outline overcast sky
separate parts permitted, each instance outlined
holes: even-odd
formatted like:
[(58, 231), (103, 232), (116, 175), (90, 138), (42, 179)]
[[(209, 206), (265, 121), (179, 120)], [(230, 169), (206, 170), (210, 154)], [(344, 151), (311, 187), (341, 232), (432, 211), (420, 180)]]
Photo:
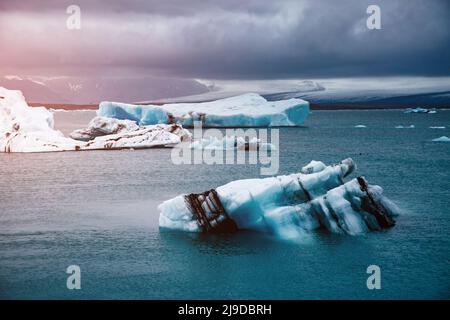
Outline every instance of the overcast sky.
[[(428, 76), (450, 75), (450, 0), (318, 0), (312, 1), (214, 0), (210, 1), (188, 0), (135, 1), (33, 0), (0, 0), (0, 73), (9, 74), (51, 76), (71, 75), (84, 76), (93, 74), (129, 76), (146, 75), (162, 75), (211, 79), (272, 79), (312, 77), (381, 76), (413, 75)], [(81, 30), (67, 30), (66, 25), (66, 7), (76, 3), (81, 9)], [(368, 4), (377, 4), (381, 8), (382, 30), (368, 30), (366, 26)]]

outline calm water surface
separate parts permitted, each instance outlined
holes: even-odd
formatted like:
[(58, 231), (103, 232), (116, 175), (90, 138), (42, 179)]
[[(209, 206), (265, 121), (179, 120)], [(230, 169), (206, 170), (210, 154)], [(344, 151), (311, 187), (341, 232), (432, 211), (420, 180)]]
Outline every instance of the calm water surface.
[[(396, 227), (384, 232), (354, 237), (315, 233), (298, 243), (280, 241), (261, 234), (247, 233), (220, 236), (159, 232), (157, 204), (181, 193), (203, 191), (237, 179), (258, 177), (260, 168), (252, 165), (226, 166), (188, 165), (176, 166), (171, 163), (169, 149), (22, 154), (0, 154), (0, 298), (41, 299), (53, 298), (84, 299), (92, 298), (145, 299), (235, 299), (242, 298), (287, 299), (354, 298), (359, 299), (450, 298), (450, 144), (430, 142), (434, 138), (450, 134), (450, 111), (440, 111), (436, 114), (405, 114), (397, 111), (315, 111), (302, 128), (281, 129), (280, 175), (296, 172), (312, 159), (333, 163), (350, 156), (358, 165), (357, 173), (365, 176), (371, 183), (381, 185), (385, 191), (403, 210)], [(57, 113), (56, 122), (65, 133), (82, 126), (92, 117), (92, 112)], [(366, 286), (366, 267), (372, 264), (380, 265), (382, 274), (382, 290), (368, 290)], [(81, 266), (82, 290), (66, 289), (66, 267), (73, 264)], [(415, 129), (394, 129), (398, 125), (415, 125)], [(447, 126), (443, 131), (429, 126)], [(361, 123), (367, 128), (353, 128)]]

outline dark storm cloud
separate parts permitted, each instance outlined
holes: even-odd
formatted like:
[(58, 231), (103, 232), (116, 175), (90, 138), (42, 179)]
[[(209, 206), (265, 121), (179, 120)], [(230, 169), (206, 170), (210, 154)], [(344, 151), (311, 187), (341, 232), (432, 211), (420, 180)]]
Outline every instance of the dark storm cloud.
[[(24, 1), (0, 0), (0, 42), (2, 46), (0, 57), (1, 69), (16, 73), (38, 72), (50, 74), (105, 73), (133, 74), (160, 73), (181, 76), (212, 78), (267, 78), (393, 75), (450, 75), (450, 3), (445, 0), (416, 0), (272, 1), (254, 1), (220, 0), (211, 1), (189, 0), (167, 1)], [(65, 29), (66, 6), (76, 3), (82, 9), (82, 28), (79, 32)], [(382, 30), (368, 30), (366, 26), (366, 8), (370, 3), (381, 6)]]

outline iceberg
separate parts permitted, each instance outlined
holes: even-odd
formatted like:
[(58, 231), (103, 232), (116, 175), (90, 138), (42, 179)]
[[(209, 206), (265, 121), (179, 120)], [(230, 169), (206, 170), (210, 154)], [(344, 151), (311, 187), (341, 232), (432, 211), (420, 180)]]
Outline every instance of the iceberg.
[(437, 111), (424, 108), (419, 107), (417, 108), (408, 108), (403, 112), (406, 113), (429, 113), (433, 114)]
[(131, 121), (120, 121), (110, 118), (94, 118), (87, 129), (78, 130), (71, 134), (72, 138), (65, 137), (60, 131), (54, 129), (53, 113), (42, 107), (32, 107), (28, 106), (21, 92), (10, 90), (0, 87), (0, 152), (39, 152), (96, 150), (134, 148), (169, 147), (190, 139), (191, 134), (179, 124), (164, 124), (145, 126), (139, 126)]
[(450, 142), (450, 138), (446, 136), (441, 136), (441, 137), (433, 139), (432, 141), (435, 142)]
[(268, 101), (258, 94), (252, 93), (248, 93), (242, 95), (208, 102), (194, 103), (177, 103), (158, 105), (137, 105), (113, 102), (104, 102), (100, 103), (97, 115), (103, 117), (114, 118), (122, 120), (130, 120), (135, 121), (140, 125), (178, 123), (185, 127), (192, 127), (196, 121), (202, 122), (203, 127), (263, 127), (286, 126), (298, 126), (303, 124), (310, 112), (309, 105), (307, 101), (300, 99), (292, 99), (276, 101)]
[(351, 158), (341, 161), (338, 165), (321, 166), (319, 162), (314, 162), (304, 167), (303, 173), (258, 179), (237, 180), (206, 192), (180, 195), (164, 202), (158, 208), (160, 212), (159, 223), (161, 229), (208, 233), (223, 232), (234, 232), (240, 230), (250, 230), (268, 233), (286, 239), (295, 238), (321, 228), (333, 233), (355, 235), (362, 234), (371, 231), (386, 229), (395, 225), (394, 217), (398, 212), (397, 207), (382, 195), (383, 190), (380, 186), (369, 185), (362, 176), (344, 183), (344, 178), (351, 174), (356, 166)]
[(411, 129), (415, 128), (415, 125), (404, 126), (402, 125), (398, 125), (394, 127), (397, 129)]
[(172, 147), (184, 141), (188, 141), (191, 135), (188, 131), (177, 124), (171, 124), (169, 125), (163, 124), (139, 127), (137, 130), (131, 131), (122, 131), (116, 134), (110, 134), (96, 137), (81, 146), (79, 150), (93, 150), (116, 149), (142, 149), (158, 147)]
[(269, 143), (264, 143), (259, 139), (255, 137), (251, 138), (247, 140), (243, 137), (237, 136), (226, 136), (222, 138), (212, 136), (193, 141), (190, 145), (190, 149), (205, 150), (230, 150), (234, 149), (239, 150), (275, 150), (276, 148), (273, 144)]
[(7, 152), (29, 152), (52, 151), (75, 150), (79, 145), (77, 141), (64, 137), (61, 132), (53, 129), (54, 122), (52, 113), (43, 107), (32, 108), (28, 106), (21, 92), (10, 90), (0, 87), (0, 151)]

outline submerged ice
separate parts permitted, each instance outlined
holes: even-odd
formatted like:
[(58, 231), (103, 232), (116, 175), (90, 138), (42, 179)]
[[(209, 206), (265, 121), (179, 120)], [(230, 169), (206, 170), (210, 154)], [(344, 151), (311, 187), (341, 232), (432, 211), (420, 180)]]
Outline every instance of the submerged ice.
[(99, 107), (98, 114), (99, 116), (119, 119), (124, 120), (132, 120), (141, 125), (145, 125), (165, 123), (178, 123), (186, 127), (192, 127), (196, 121), (201, 122), (204, 127), (262, 127), (285, 126), (299, 126), (303, 123), (309, 114), (309, 103), (301, 99), (292, 99), (276, 101), (268, 101), (260, 95), (252, 93), (242, 95), (209, 102), (195, 103), (178, 103), (159, 105), (136, 105), (112, 102), (102, 102)]
[(382, 195), (382, 187), (369, 185), (362, 176), (344, 183), (344, 179), (355, 170), (355, 163), (350, 159), (346, 159), (337, 165), (325, 166), (322, 162), (315, 161), (304, 167), (301, 173), (262, 179), (251, 179), (235, 181), (203, 193), (180, 195), (164, 202), (159, 207), (160, 213), (159, 222), (160, 228), (196, 232), (226, 232), (244, 229), (265, 232), (284, 238), (293, 238), (320, 228), (336, 233), (355, 235), (371, 231), (380, 230), (393, 226), (396, 207)]

